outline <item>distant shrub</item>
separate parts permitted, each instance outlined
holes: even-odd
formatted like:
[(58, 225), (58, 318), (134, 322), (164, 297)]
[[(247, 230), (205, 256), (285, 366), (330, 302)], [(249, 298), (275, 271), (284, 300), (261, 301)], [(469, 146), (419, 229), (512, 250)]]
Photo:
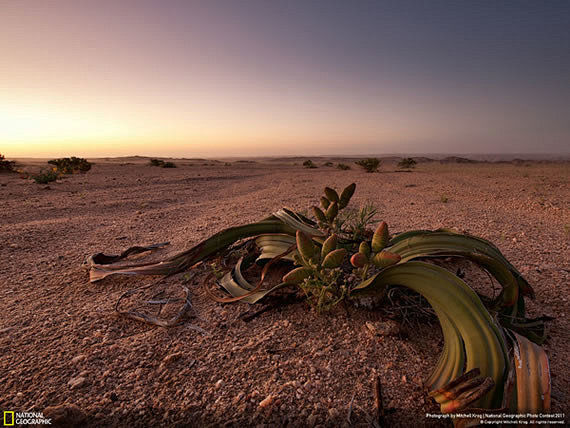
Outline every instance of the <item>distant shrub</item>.
[(311, 161), (313, 160), (307, 160), (303, 162), (303, 166), (306, 168), (317, 168), (317, 166)]
[(398, 167), (401, 168), (405, 168), (409, 169), (411, 168), (415, 168), (415, 167), (417, 163), (413, 158), (404, 158), (398, 163)]
[(0, 154), (0, 172), (15, 172), (14, 168), (16, 162), (14, 161), (10, 161), (6, 160), (4, 155)]
[(449, 199), (448, 198), (446, 195), (442, 195), (440, 199), (441, 202), (443, 203), (447, 203)]
[(49, 171), (40, 171), (40, 173), (35, 175), (32, 175), (33, 180), (37, 183), (40, 184), (48, 184), (48, 183), (56, 181), (59, 177), (59, 175), (56, 171), (52, 170), (47, 170)]
[(48, 161), (48, 163), (54, 165), (56, 170), (55, 173), (66, 174), (85, 173), (91, 169), (91, 164), (87, 160), (82, 158), (73, 157), (65, 158), (55, 159)]
[(349, 170), (351, 169), (350, 166), (342, 163), (339, 163), (336, 167), (337, 169), (342, 170)]
[(152, 167), (153, 166), (164, 168), (176, 168), (176, 164), (175, 164), (172, 162), (166, 162), (162, 160), (153, 158), (154, 159), (150, 159), (149, 163)]
[(323, 166), (328, 167), (332, 167), (333, 165), (333, 163), (329, 161), (328, 161), (324, 163)]
[(368, 173), (370, 173), (377, 172), (380, 165), (380, 160), (376, 158), (368, 158), (355, 162), (355, 163), (364, 169)]

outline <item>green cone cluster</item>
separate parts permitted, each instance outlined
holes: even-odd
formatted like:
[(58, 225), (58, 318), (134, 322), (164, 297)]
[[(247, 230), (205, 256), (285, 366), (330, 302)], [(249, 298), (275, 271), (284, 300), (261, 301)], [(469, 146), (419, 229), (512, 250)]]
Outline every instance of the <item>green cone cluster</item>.
[(401, 259), (401, 255), (388, 251), (384, 250), (389, 241), (389, 232), (386, 222), (382, 222), (377, 228), (373, 235), (371, 243), (371, 249), (366, 241), (361, 242), (358, 253), (354, 254), (351, 258), (351, 264), (357, 268), (364, 268), (366, 272), (371, 264), (380, 268), (384, 268), (398, 263)]
[(335, 222), (339, 213), (339, 211), (347, 207), (356, 189), (356, 184), (352, 183), (341, 192), (340, 197), (336, 190), (330, 187), (325, 187), (324, 191), (325, 195), (321, 197), (320, 201), (321, 207), (315, 206), (312, 207), (313, 213), (317, 221), (318, 226), (322, 229), (334, 230)]
[(325, 278), (327, 269), (334, 269), (340, 267), (347, 254), (346, 248), (337, 248), (338, 242), (338, 237), (334, 234), (328, 237), (324, 242), (319, 252), (319, 250), (310, 237), (301, 231), (296, 231), (296, 240), (299, 256), (295, 257), (295, 262), (301, 266), (289, 272), (283, 277), (283, 281), (290, 284), (299, 284), (311, 276)]
[(283, 278), (283, 282), (299, 286), (307, 296), (309, 303), (319, 311), (326, 310), (335, 305), (345, 297), (347, 290), (345, 284), (339, 284), (338, 280), (341, 275), (340, 267), (347, 255), (347, 250), (343, 248), (338, 248), (338, 237), (334, 233), (324, 241), (320, 249), (307, 234), (301, 231), (296, 231), (296, 241), (298, 253), (295, 257), (295, 263), (300, 266), (289, 272)]

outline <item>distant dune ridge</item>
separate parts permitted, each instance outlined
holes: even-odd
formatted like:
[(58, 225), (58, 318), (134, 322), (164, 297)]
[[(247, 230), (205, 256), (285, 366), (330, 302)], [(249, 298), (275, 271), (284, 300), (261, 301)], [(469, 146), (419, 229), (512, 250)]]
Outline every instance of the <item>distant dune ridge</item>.
[[(194, 162), (238, 162), (243, 163), (260, 162), (283, 163), (287, 164), (302, 163), (309, 158), (318, 164), (327, 162), (342, 163), (352, 163), (360, 159), (371, 157), (379, 158), (385, 164), (395, 164), (404, 158), (411, 157), (418, 163), (437, 162), (444, 164), (502, 163), (523, 164), (528, 162), (551, 163), (570, 162), (570, 153), (540, 154), (527, 154), (523, 153), (507, 154), (422, 154), (392, 154), (336, 155), (318, 155), (266, 156), (235, 157), (231, 156), (211, 157), (183, 157), (161, 156), (142, 156), (138, 155), (111, 157), (91, 157), (87, 159), (92, 162), (129, 163), (148, 163), (152, 157), (164, 160)], [(50, 158), (40, 158), (23, 157), (9, 159), (28, 164), (35, 164), (47, 162)]]

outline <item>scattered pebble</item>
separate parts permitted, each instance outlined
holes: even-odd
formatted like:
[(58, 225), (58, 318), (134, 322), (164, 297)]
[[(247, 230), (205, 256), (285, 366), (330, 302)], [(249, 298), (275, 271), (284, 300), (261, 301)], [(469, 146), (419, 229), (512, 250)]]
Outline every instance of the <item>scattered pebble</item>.
[(79, 388), (85, 384), (86, 382), (86, 378), (84, 377), (78, 376), (80, 377), (75, 377), (69, 380), (68, 385), (69, 387), (70, 385), (71, 389), (75, 389)]
[(377, 336), (397, 336), (401, 331), (400, 324), (395, 321), (391, 320), (377, 322), (367, 321), (365, 324), (366, 328), (372, 335)]
[(263, 400), (259, 403), (259, 407), (262, 408), (266, 408), (270, 406), (274, 402), (275, 398), (274, 396), (270, 394), (269, 396), (268, 396)]
[(82, 362), (86, 359), (86, 355), (82, 354), (76, 356), (70, 361), (75, 364), (78, 363)]

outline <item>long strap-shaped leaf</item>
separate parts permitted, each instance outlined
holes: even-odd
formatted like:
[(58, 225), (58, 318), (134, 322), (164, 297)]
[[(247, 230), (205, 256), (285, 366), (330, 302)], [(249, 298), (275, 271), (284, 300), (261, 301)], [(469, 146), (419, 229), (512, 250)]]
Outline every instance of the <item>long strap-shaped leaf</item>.
[(517, 401), (517, 411), (524, 414), (529, 413), (535, 414), (546, 413), (550, 410), (551, 392), (550, 374), (548, 358), (543, 348), (533, 343), (524, 337), (513, 332), (517, 343), (513, 343), (516, 377)]
[(518, 271), (502, 254), (498, 248), (488, 241), (482, 238), (441, 230), (431, 232), (423, 230), (405, 232), (396, 236), (390, 243), (389, 251), (397, 253), (402, 257), (400, 264), (415, 258), (452, 256), (466, 258), (480, 265), (493, 275), (502, 286), (502, 291), (492, 304), (492, 308), (500, 313), (500, 321), (503, 327), (512, 328), (537, 343), (543, 343), (545, 339), (544, 320), (536, 320), (538, 325), (531, 326), (525, 314), (525, 308), (524, 295), (534, 297), (534, 292), (531, 287)]
[[(502, 387), (508, 366), (508, 362), (505, 344), (499, 329), (473, 290), (459, 278), (443, 268), (423, 262), (409, 262), (387, 268), (375, 276), (373, 282), (364, 289), (354, 288), (351, 295), (357, 295), (362, 290), (369, 292), (375, 288), (391, 285), (399, 285), (412, 289), (425, 297), (435, 310), (439, 318), (444, 320), (443, 328), (447, 322), (451, 322), (460, 336), (465, 348), (466, 371), (479, 367), (482, 377), (490, 377), (499, 387), (495, 386), (490, 394), (479, 400), (479, 406), (492, 408), (500, 406), (502, 399)], [(450, 371), (456, 373), (455, 367), (461, 362), (460, 347), (448, 345), (448, 362), (454, 369)], [(451, 330), (445, 339), (453, 338)], [(438, 364), (437, 369), (444, 368), (446, 364)], [(451, 374), (446, 374), (444, 378), (450, 378)]]
[[(257, 260), (258, 262), (263, 260), (272, 259), (283, 253), (290, 247), (296, 243), (295, 237), (287, 234), (267, 234), (258, 236), (255, 240), (256, 245), (261, 249), (261, 253)], [(282, 257), (282, 259), (292, 261), (294, 260), (294, 256), (298, 252), (295, 250)]]
[(402, 258), (401, 263), (415, 258), (426, 257), (433, 257), (456, 256), (467, 258), (487, 269), (502, 284), (503, 290), (496, 302), (497, 307), (511, 307), (513, 312), (518, 313), (517, 304), (519, 289), (526, 295), (534, 295), (531, 287), (495, 246), (480, 238), (448, 232), (431, 232), (419, 231), (415, 233), (408, 233), (407, 238), (397, 240), (395, 244), (389, 247), (389, 251), (399, 254)]
[(234, 297), (238, 297), (245, 296), (238, 301), (254, 304), (267, 295), (287, 285), (286, 283), (280, 283), (268, 289), (264, 290), (254, 291), (256, 287), (245, 279), (242, 273), (242, 268), (243, 258), (240, 258), (231, 272), (228, 272), (219, 282), (224, 289)]
[(528, 282), (522, 275), (492, 242), (478, 236), (468, 235), (451, 231), (447, 229), (439, 229), (434, 231), (422, 230), (414, 230), (397, 235), (387, 244), (390, 246), (401, 245), (401, 242), (411, 238), (431, 236), (436, 237), (447, 236), (460, 238), (454, 242), (456, 243), (470, 246), (474, 246), (482, 253), (497, 259), (506, 265), (517, 281), (522, 291), (525, 296), (534, 297), (534, 291)]
[(319, 229), (309, 224), (305, 218), (291, 210), (284, 208), (274, 213), (273, 216), (296, 230), (299, 230), (310, 236), (319, 237), (326, 237), (325, 233)]
[(259, 222), (226, 229), (201, 242), (190, 249), (159, 262), (147, 263), (122, 264), (118, 265), (110, 264), (96, 264), (92, 258), (87, 260), (90, 266), (90, 281), (95, 282), (113, 274), (134, 275), (167, 275), (183, 271), (237, 241), (246, 238), (268, 233), (284, 233), (294, 235), (297, 230), (277, 219), (271, 218)]

